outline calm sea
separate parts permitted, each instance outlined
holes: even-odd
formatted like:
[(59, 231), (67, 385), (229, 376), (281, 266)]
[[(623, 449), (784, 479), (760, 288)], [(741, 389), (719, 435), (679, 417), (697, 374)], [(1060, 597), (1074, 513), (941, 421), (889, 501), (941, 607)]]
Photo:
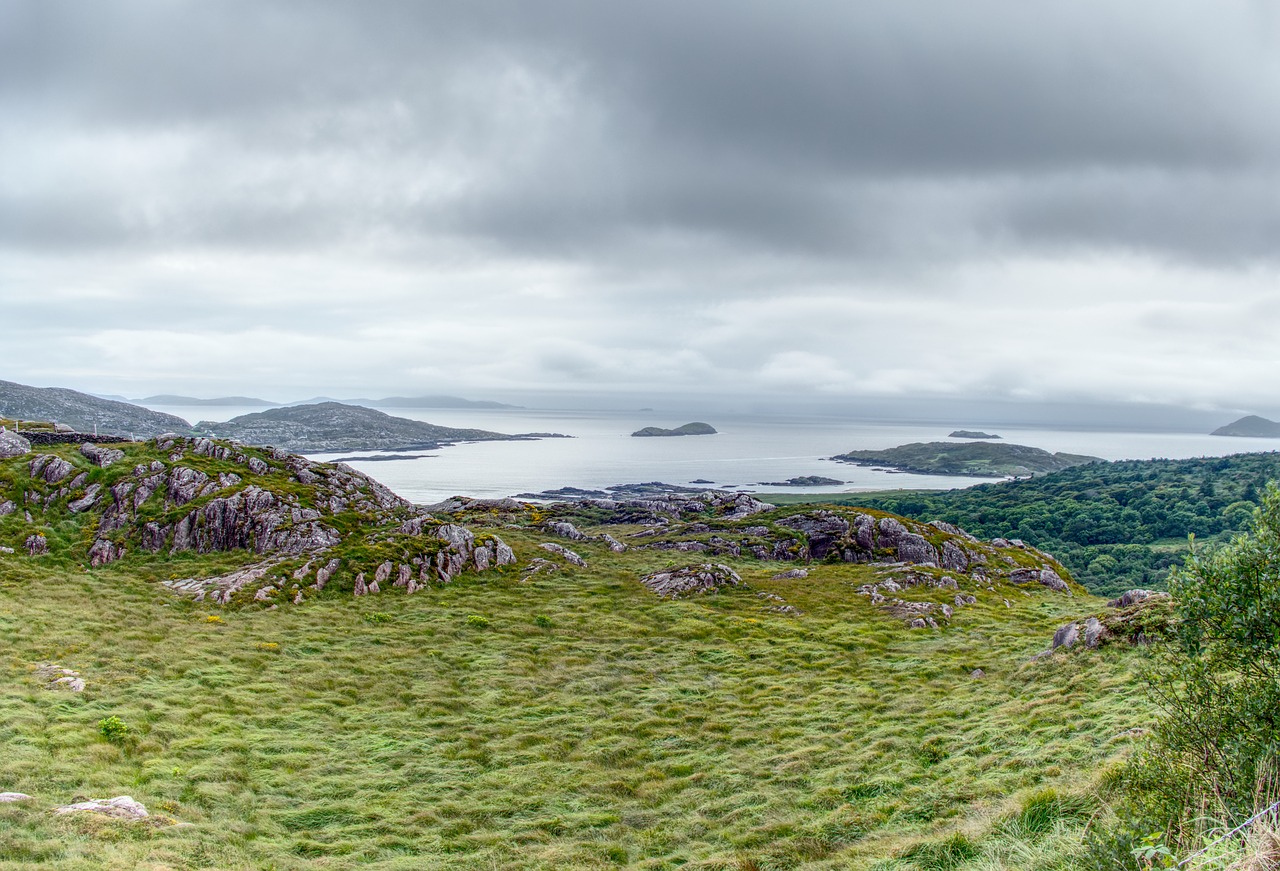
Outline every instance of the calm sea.
[[(964, 487), (990, 479), (900, 474), (828, 461), (826, 457), (856, 449), (881, 449), (911, 442), (945, 441), (953, 426), (874, 423), (819, 417), (718, 414), (706, 420), (719, 430), (717, 435), (673, 438), (632, 438), (630, 433), (646, 425), (673, 427), (690, 421), (659, 413), (444, 409), (387, 409), (387, 413), (453, 427), (478, 428), (505, 433), (560, 432), (575, 438), (531, 441), (467, 443), (432, 451), (429, 457), (411, 460), (350, 462), (352, 466), (380, 481), (405, 498), (418, 503), (433, 503), (454, 495), (493, 498), (570, 486), (597, 490), (615, 484), (657, 481), (684, 485), (700, 479), (718, 487), (762, 493), (801, 492), (806, 488), (769, 486), (794, 477), (818, 475), (845, 482), (813, 489), (823, 492), (852, 492), (887, 489), (944, 489)], [(1112, 459), (1182, 458), (1280, 450), (1280, 439), (1237, 439), (1191, 433), (1087, 431), (991, 427), (1007, 442)], [(223, 420), (261, 409), (224, 407), (154, 407), (190, 420)], [(327, 460), (358, 454), (316, 454), (314, 459)]]

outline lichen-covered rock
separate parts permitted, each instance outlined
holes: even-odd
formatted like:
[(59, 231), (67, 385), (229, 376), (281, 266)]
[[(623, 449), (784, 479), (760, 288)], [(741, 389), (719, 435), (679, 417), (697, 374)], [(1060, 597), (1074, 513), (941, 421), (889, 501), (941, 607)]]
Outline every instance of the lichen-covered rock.
[(37, 533), (33, 533), (26, 538), (24, 544), (29, 556), (38, 556), (48, 553), (48, 543), (46, 538), (43, 534)]
[(0, 459), (6, 459), (25, 455), (31, 451), (31, 445), (29, 441), (16, 433), (8, 431), (5, 427), (0, 427)]
[(1152, 591), (1144, 589), (1132, 589), (1127, 591), (1117, 598), (1109, 601), (1108, 605), (1113, 608), (1122, 607), (1127, 607), (1143, 600), (1153, 595)]
[(654, 573), (644, 576), (640, 579), (643, 584), (659, 596), (670, 598), (679, 598), (689, 595), (716, 591), (723, 587), (741, 584), (741, 578), (726, 565), (708, 563), (686, 566)]
[(97, 467), (105, 468), (122, 459), (126, 456), (123, 451), (88, 442), (80, 445), (80, 453)]
[(606, 544), (613, 553), (623, 553), (627, 551), (628, 547), (609, 534), (604, 533), (598, 536), (598, 539)]
[(803, 579), (808, 577), (809, 573), (807, 569), (798, 568), (777, 573), (772, 576), (773, 580)]
[(1105, 626), (1095, 617), (1089, 617), (1086, 621), (1083, 632), (1085, 646), (1091, 649), (1096, 649), (1102, 641), (1106, 633)]
[(32, 796), (24, 793), (16, 792), (0, 792), (0, 803), (13, 803), (31, 800)]
[(40, 479), (49, 484), (55, 484), (66, 478), (75, 469), (70, 462), (55, 455), (41, 454), (32, 459), (29, 465), (30, 476), (34, 479)]
[(101, 483), (93, 483), (88, 488), (82, 498), (68, 502), (68, 509), (73, 513), (80, 513), (87, 510), (97, 504), (102, 488)]

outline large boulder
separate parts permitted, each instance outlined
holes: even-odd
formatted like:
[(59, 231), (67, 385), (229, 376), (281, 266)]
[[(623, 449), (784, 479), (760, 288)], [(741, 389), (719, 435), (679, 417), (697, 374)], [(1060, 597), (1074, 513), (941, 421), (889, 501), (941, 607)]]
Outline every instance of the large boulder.
[(65, 814), (79, 812), (89, 812), (127, 820), (143, 819), (149, 816), (146, 807), (129, 796), (120, 796), (110, 799), (95, 799), (54, 808), (54, 814)]
[(124, 458), (124, 451), (86, 442), (80, 446), (80, 453), (92, 463), (97, 466), (105, 468)]
[(0, 427), (0, 460), (24, 455), (31, 452), (31, 445), (29, 441), (16, 433), (8, 431), (4, 427)]

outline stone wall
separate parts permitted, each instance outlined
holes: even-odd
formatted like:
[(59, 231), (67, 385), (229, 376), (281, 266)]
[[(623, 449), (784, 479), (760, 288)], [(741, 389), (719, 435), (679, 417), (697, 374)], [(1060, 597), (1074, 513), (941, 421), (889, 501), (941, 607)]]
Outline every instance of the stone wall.
[(18, 434), (29, 441), (34, 446), (39, 445), (62, 444), (81, 444), (85, 443), (108, 444), (114, 443), (129, 442), (128, 438), (112, 435), (99, 435), (80, 433), (16, 430)]

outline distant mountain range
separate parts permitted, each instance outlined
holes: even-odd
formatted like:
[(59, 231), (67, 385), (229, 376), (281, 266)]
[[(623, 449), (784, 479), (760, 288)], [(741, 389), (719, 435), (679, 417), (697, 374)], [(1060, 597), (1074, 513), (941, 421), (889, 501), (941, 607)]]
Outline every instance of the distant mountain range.
[(450, 396), (392, 397), (380, 399), (361, 398), (345, 400), (322, 396), (300, 401), (285, 403), (275, 402), (253, 397), (235, 396), (204, 399), (181, 395), (161, 394), (131, 401), (139, 403), (175, 407), (259, 407), (270, 408), (320, 404), (328, 402), (337, 402), (347, 405), (357, 405), (374, 408), (401, 408), (405, 409), (450, 408), (518, 409), (523, 407), (493, 401), (473, 400)]
[(1280, 437), (1280, 423), (1254, 415), (1250, 415), (1212, 431), (1211, 435), (1220, 436), (1247, 437), (1264, 437), (1275, 438)]
[(106, 399), (64, 388), (40, 388), (0, 380), (0, 417), (32, 421), (48, 421), (65, 424), (81, 432), (144, 438), (171, 431), (187, 432), (191, 425), (182, 418), (123, 402)]
[(278, 403), (252, 397), (235, 396), (205, 399), (179, 395), (163, 394), (134, 400), (138, 403), (178, 407), (191, 406), (248, 407), (277, 407)]

